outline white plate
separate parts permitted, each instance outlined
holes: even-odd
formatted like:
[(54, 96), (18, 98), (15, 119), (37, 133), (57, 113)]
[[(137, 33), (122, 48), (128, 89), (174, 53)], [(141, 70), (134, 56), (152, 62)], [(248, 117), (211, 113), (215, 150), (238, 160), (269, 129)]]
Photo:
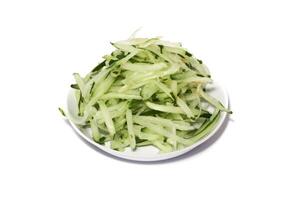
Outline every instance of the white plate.
[[(83, 129), (78, 126), (70, 121), (70, 123), (72, 126), (78, 133), (81, 137), (91, 144), (100, 149), (112, 155), (125, 159), (137, 161), (153, 161), (164, 160), (176, 157), (181, 155), (189, 151), (198, 146), (207, 140), (216, 133), (221, 126), (225, 119), (227, 113), (222, 112), (218, 123), (215, 129), (205, 137), (200, 140), (194, 144), (183, 149), (168, 153), (159, 153), (159, 150), (156, 148), (151, 146), (141, 147), (137, 148), (135, 151), (131, 151), (129, 147), (123, 152), (115, 151), (117, 150), (110, 149), (108, 145), (101, 145), (93, 141), (89, 130)], [(208, 93), (216, 98), (221, 101), (224, 106), (228, 107), (229, 102), (228, 101), (228, 96), (225, 90), (218, 84), (215, 83), (210, 86), (211, 90), (208, 90)], [(77, 106), (74, 100), (74, 93), (72, 89), (68, 96), (67, 103), (68, 113), (74, 113), (74, 106)]]

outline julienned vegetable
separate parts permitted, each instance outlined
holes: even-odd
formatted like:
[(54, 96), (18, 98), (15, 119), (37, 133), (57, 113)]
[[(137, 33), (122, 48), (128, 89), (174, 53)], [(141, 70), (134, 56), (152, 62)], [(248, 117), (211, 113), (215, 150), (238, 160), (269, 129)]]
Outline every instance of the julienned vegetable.
[(205, 91), (206, 86), (212, 82), (211, 76), (206, 66), (178, 43), (173, 43), (154, 38), (133, 38), (125, 41), (110, 43), (117, 49), (109, 55), (104, 56), (104, 61), (99, 64), (89, 73), (84, 78), (75, 72), (74, 76), (76, 84), (71, 85), (74, 91), (78, 107), (76, 107), (77, 116), (67, 114), (61, 109), (62, 114), (67, 116), (76, 125), (90, 128), (92, 136), (95, 142), (102, 144), (109, 142), (112, 149), (122, 151), (129, 146), (133, 150), (141, 146), (152, 145), (164, 152), (169, 152), (189, 146), (206, 136), (214, 129), (220, 117), (221, 112), (232, 113), (216, 99), (209, 95)]

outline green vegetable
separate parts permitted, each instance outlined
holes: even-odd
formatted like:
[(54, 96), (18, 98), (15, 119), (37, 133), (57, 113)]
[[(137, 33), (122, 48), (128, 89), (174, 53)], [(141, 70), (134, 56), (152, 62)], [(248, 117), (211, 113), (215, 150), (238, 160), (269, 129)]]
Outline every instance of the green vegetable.
[(132, 150), (134, 150), (136, 146), (135, 134), (134, 131), (133, 127), (132, 112), (129, 108), (126, 113), (127, 128), (129, 136), (130, 146)]
[(157, 147), (162, 152), (169, 152), (184, 148), (193, 144), (209, 134), (217, 126), (222, 111), (232, 113), (229, 109), (224, 107), (219, 101), (205, 92), (208, 84), (212, 83), (210, 73), (202, 61), (196, 58), (179, 43), (173, 43), (154, 38), (131, 38), (127, 40), (111, 43), (116, 49), (111, 54), (104, 56), (104, 60), (89, 73), (83, 77), (74, 72), (75, 84), (70, 85), (74, 91), (78, 107), (75, 114), (69, 114), (58, 108), (62, 115), (66, 116), (74, 123), (80, 126), (90, 128), (93, 140), (101, 145), (110, 141), (110, 147), (115, 150), (122, 151), (129, 146), (133, 151), (137, 148), (150, 145)]

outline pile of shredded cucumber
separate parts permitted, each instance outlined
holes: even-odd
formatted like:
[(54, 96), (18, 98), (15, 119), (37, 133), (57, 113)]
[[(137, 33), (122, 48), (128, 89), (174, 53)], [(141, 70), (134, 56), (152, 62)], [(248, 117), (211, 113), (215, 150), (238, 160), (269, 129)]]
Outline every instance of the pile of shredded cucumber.
[[(206, 66), (178, 43), (167, 42), (157, 38), (133, 38), (123, 41), (110, 43), (117, 49), (110, 54), (103, 56), (104, 61), (99, 64), (89, 73), (83, 77), (74, 72), (76, 84), (70, 85), (74, 90), (77, 104), (76, 111), (77, 115), (66, 114), (72, 122), (83, 128), (90, 128), (92, 137), (96, 143), (109, 145), (113, 150), (123, 151), (129, 146), (133, 151), (140, 147), (151, 145), (156, 147), (162, 152), (169, 152), (184, 148), (193, 144), (208, 135), (217, 125), (221, 112), (232, 113), (217, 100), (206, 93), (206, 86), (213, 82)], [(60, 109), (63, 115), (65, 113)]]

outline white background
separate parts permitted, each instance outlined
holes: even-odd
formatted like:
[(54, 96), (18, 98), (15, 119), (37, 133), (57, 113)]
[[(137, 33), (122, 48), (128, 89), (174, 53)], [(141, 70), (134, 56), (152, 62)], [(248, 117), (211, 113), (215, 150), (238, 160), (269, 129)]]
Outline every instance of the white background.
[[(212, 0), (206, 1), (128, 1), (5, 1), (0, 1), (0, 116), (1, 120), (0, 143), (0, 199), (190, 199), (300, 199), (300, 168), (299, 93), (300, 79), (299, 75), (300, 61), (300, 8), (297, 1), (216, 1)], [(140, 164), (127, 162), (115, 159), (96, 151), (84, 143), (60, 116), (56, 108), (65, 103), (66, 94), (72, 81), (72, 72), (86, 73), (100, 61), (102, 55), (109, 53), (111, 49), (109, 42), (127, 38), (132, 32), (142, 26), (141, 36), (164, 36), (166, 40), (178, 41), (206, 63), (212, 72), (213, 78), (226, 87), (230, 95), (231, 107), (234, 112), (225, 131), (213, 142), (183, 157), (167, 162), (151, 164)]]

